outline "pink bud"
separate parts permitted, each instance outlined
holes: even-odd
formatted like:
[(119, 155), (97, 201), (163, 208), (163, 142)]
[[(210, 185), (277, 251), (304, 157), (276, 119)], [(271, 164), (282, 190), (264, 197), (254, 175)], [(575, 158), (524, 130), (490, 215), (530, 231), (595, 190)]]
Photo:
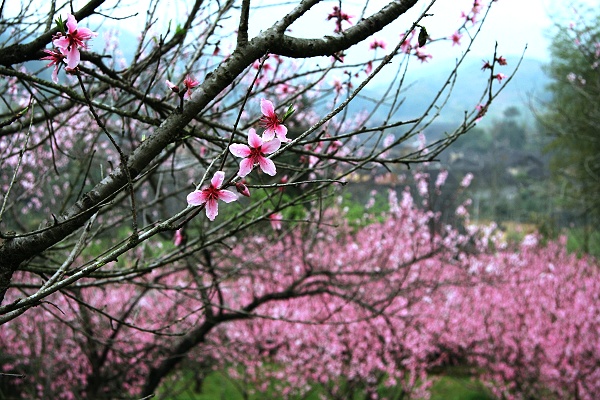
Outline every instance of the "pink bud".
[(179, 246), (185, 243), (186, 239), (185, 234), (183, 231), (183, 229), (178, 229), (180, 230), (176, 230), (174, 237), (174, 244), (175, 246)]
[(244, 196), (249, 197), (250, 197), (250, 192), (248, 188), (245, 184), (241, 182), (237, 182), (235, 185), (237, 191)]
[(180, 90), (178, 86), (172, 83), (171, 81), (167, 80), (166, 79), (166, 83), (170, 90), (171, 89), (173, 92), (178, 93), (179, 93)]

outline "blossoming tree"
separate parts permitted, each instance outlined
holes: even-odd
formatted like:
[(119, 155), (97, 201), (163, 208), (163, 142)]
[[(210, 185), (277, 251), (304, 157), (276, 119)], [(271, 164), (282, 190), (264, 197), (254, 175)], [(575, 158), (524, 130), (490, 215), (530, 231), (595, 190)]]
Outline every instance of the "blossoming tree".
[[(193, 182), (219, 169), (225, 172), (224, 187), (236, 184), (235, 163), (227, 149), (244, 158), (238, 171), (243, 175), (257, 162), (267, 174), (275, 173), (275, 164), (288, 155), (310, 160), (304, 168), (288, 164), (291, 185), (306, 171), (317, 173), (302, 198), (293, 201), (304, 201), (335, 182), (341, 182), (352, 172), (369, 165), (411, 164), (432, 158), (473, 125), (477, 112), (471, 111), (464, 124), (426, 150), (393, 157), (389, 152), (421, 131), (433, 119), (426, 114), (409, 121), (386, 121), (370, 126), (368, 114), (350, 120), (340, 114), (365, 84), (395, 57), (405, 62), (422, 53), (426, 42), (438, 40), (428, 36), (424, 26), (429, 5), (417, 19), (404, 27), (395, 47), (384, 57), (362, 61), (379, 64), (364, 78), (343, 63), (344, 53), (387, 26), (415, 6), (416, 1), (393, 2), (380, 9), (365, 10), (358, 20), (339, 7), (323, 18), (337, 21), (331, 27), (335, 34), (307, 40), (287, 33), (292, 24), (303, 24), (303, 16), (317, 6), (319, 1), (306, 1), (291, 9), (282, 8), (278, 22), (249, 39), (250, 3), (229, 1), (223, 7), (199, 2), (188, 9), (183, 24), (158, 35), (151, 32), (153, 18), (158, 18), (159, 5), (150, 11), (139, 46), (130, 62), (120, 59), (114, 32), (107, 30), (104, 50), (95, 31), (82, 25), (92, 14), (109, 11), (120, 19), (119, 9), (110, 9), (101, 1), (91, 1), (78, 10), (63, 14), (52, 7), (44, 20), (17, 34), (0, 53), (1, 73), (7, 76), (3, 138), (4, 193), (1, 214), (3, 220), (0, 275), (0, 295), (4, 296), (14, 273), (66, 240), (73, 252), (46, 273), (61, 271), (38, 295), (1, 308), (6, 321), (51, 293), (94, 273), (131, 249), (164, 232), (170, 232), (187, 225), (198, 210), (162, 206)], [(128, 238), (106, 248), (104, 255), (77, 267), (73, 265), (76, 254), (96, 234), (88, 235), (97, 217)], [(333, 111), (318, 117), (313, 108), (304, 106), (328, 85), (325, 78), (342, 70), (348, 79), (334, 83)], [(265, 216), (248, 217), (256, 202), (233, 209), (238, 217), (222, 221), (217, 232), (251, 226)], [(264, 145), (249, 133), (250, 147), (246, 149), (237, 144), (256, 121), (252, 106), (254, 99), (261, 100)], [(406, 126), (405, 132), (382, 147), (364, 152), (365, 135), (372, 140), (399, 126)], [(53, 84), (27, 70), (30, 62), (39, 59), (51, 60)], [(302, 69), (293, 59), (330, 56), (328, 65)], [(487, 11), (477, 0), (457, 31), (467, 31), (467, 25)], [(24, 8), (11, 25), (25, 24), (43, 11)], [(231, 15), (240, 22), (234, 36), (219, 24)], [(298, 110), (287, 123), (295, 133), (290, 140), (283, 120), (293, 115), (294, 107)], [(182, 99), (174, 105), (164, 88), (170, 89)], [(207, 244), (203, 239), (188, 243), (198, 251)], [(442, 90), (432, 99), (431, 108), (440, 106)], [(369, 48), (385, 48), (381, 41), (374, 40)], [(274, 107), (294, 105), (278, 115)], [(34, 218), (19, 218), (23, 212), (35, 214)], [(401, 82), (389, 88), (400, 94)], [(183, 75), (183, 90), (174, 82)], [(285, 146), (270, 141), (275, 135)], [(259, 176), (253, 183), (268, 184)], [(19, 39), (26, 33), (36, 40)], [(58, 85), (60, 70), (67, 72)], [(80, 247), (72, 234), (79, 232)], [(161, 206), (146, 206), (151, 199)], [(204, 76), (202, 83), (191, 76)], [(493, 94), (491, 85), (483, 90)], [(348, 90), (342, 102), (342, 90)], [(220, 242), (219, 234), (211, 242)]]
[[(111, 21), (125, 22), (135, 16), (104, 1), (93, 0), (84, 4), (53, 2), (44, 9), (25, 4), (10, 14), (11, 24), (3, 25), (5, 45), (0, 49), (0, 74), (5, 75), (0, 133), (1, 202), (0, 209), (0, 324), (5, 324), (3, 347), (20, 340), (32, 353), (43, 354), (34, 342), (44, 327), (68, 326), (71, 333), (54, 337), (63, 354), (78, 354), (75, 367), (53, 363), (35, 395), (105, 397), (116, 391), (148, 395), (219, 326), (234, 319), (251, 318), (260, 306), (271, 301), (327, 295), (359, 303), (363, 310), (385, 312), (381, 302), (394, 302), (393, 291), (382, 292), (380, 298), (361, 298), (359, 287), (385, 285), (386, 274), (319, 270), (322, 281), (313, 277), (310, 262), (290, 275), (265, 261), (262, 270), (244, 267), (243, 243), (250, 239), (253, 253), (277, 257), (282, 250), (265, 241), (277, 239), (264, 233), (264, 227), (273, 226), (283, 240), (296, 225), (323, 228), (324, 206), (332, 188), (346, 183), (361, 170), (429, 162), (476, 123), (493, 101), (505, 76), (496, 70), (506, 62), (498, 53), (482, 73), (489, 74), (489, 84), (481, 89), (481, 101), (465, 112), (464, 121), (443, 138), (417, 147), (415, 140), (435, 120), (450, 97), (453, 83), (490, 5), (477, 0), (465, 11), (455, 31), (441, 37), (430, 37), (425, 27), (432, 0), (410, 21), (402, 17), (417, 6), (417, 0), (404, 0), (354, 9), (342, 2), (333, 8), (321, 8), (320, 0), (304, 0), (295, 5), (282, 4), (272, 25), (263, 27), (264, 5), (244, 1), (192, 2), (173, 22), (161, 18), (169, 6), (152, 1), (133, 51), (120, 45)], [(457, 61), (446, 82), (432, 97), (427, 109), (409, 119), (394, 117), (407, 85), (409, 65), (435, 60), (430, 51), (437, 45), (457, 46)], [(384, 96), (361, 114), (348, 112), (361, 91), (394, 60), (401, 67), (393, 74)], [(299, 25), (311, 23), (317, 14), (329, 26), (319, 37), (304, 38), (294, 33)], [(440, 232), (430, 231), (425, 253), (457, 245), (452, 234), (444, 247)], [(373, 36), (391, 25), (398, 30), (393, 44)], [(3, 362), (5, 375), (26, 367), (15, 360)], [(327, 232), (316, 230), (301, 238), (313, 243)], [(31, 336), (13, 333), (22, 320)], [(375, 110), (384, 108), (386, 117), (375, 118)], [(75, 311), (76, 318), (63, 313), (67, 309)]]

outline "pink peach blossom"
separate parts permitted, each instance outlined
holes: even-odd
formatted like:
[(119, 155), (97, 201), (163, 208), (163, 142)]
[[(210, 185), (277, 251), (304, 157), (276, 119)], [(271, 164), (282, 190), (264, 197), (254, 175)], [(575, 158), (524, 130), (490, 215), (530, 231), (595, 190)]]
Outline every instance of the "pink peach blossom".
[(330, 20), (335, 19), (336, 25), (334, 32), (338, 33), (342, 31), (343, 30), (342, 25), (342, 21), (345, 21), (351, 25), (352, 25), (351, 18), (354, 18), (354, 16), (348, 14), (342, 11), (338, 6), (334, 6), (332, 12), (327, 16), (327, 20)]
[(184, 97), (185, 99), (189, 99), (191, 96), (191, 89), (195, 88), (196, 87), (200, 84), (199, 81), (195, 80), (192, 76), (188, 75), (187, 75), (183, 82), (186, 89), (186, 91)]
[(261, 125), (265, 128), (262, 139), (265, 141), (269, 141), (275, 137), (275, 135), (283, 142), (288, 141), (287, 136), (287, 129), (282, 123), (281, 118), (280, 120), (275, 112), (273, 104), (270, 100), (261, 99), (261, 111), (263, 115), (260, 121)]
[(251, 195), (249, 190), (244, 181), (240, 181), (242, 182), (237, 182), (235, 185), (236, 189), (238, 192), (239, 193), (246, 197), (250, 197)]
[(170, 90), (176, 93), (179, 93), (180, 91), (179, 87), (170, 81), (171, 80), (166, 80), (166, 84)]
[(175, 246), (180, 246), (185, 243), (186, 238), (183, 229), (179, 229), (175, 231), (173, 242)]
[(54, 83), (58, 83), (58, 71), (60, 67), (63, 63), (65, 58), (65, 55), (58, 51), (45, 49), (43, 51), (50, 55), (41, 58), (41, 60), (48, 60), (52, 61), (46, 65), (49, 67), (53, 65), (55, 66), (52, 75), (52, 79)]
[(420, 47), (415, 50), (415, 54), (419, 60), (423, 63), (424, 62), (428, 62), (428, 60), (432, 58), (432, 55), (430, 54), (425, 53), (425, 51), (424, 47)]
[(80, 54), (79, 49), (87, 49), (85, 42), (89, 40), (93, 37), (97, 36), (97, 33), (93, 32), (88, 28), (78, 27), (77, 22), (74, 16), (70, 14), (68, 14), (66, 25), (67, 30), (67, 34), (58, 33), (53, 40), (53, 44), (59, 49), (61, 53), (65, 55), (68, 69), (73, 69), (77, 67), (80, 61)]
[(217, 171), (214, 175), (209, 186), (201, 190), (196, 190), (187, 196), (187, 201), (189, 205), (196, 206), (205, 205), (206, 211), (206, 215), (212, 222), (218, 214), (218, 200), (221, 200), (227, 203), (237, 200), (237, 196), (232, 192), (228, 190), (219, 189), (224, 181), (224, 171)]
[(239, 157), (244, 157), (240, 164), (240, 168), (238, 174), (240, 177), (244, 177), (252, 171), (254, 165), (258, 164), (262, 171), (270, 176), (274, 176), (276, 173), (276, 168), (273, 161), (265, 157), (265, 154), (270, 154), (279, 149), (281, 142), (276, 138), (270, 141), (265, 142), (258, 136), (253, 128), (250, 128), (248, 138), (248, 142), (249, 146), (242, 144), (232, 144), (229, 148), (233, 155)]

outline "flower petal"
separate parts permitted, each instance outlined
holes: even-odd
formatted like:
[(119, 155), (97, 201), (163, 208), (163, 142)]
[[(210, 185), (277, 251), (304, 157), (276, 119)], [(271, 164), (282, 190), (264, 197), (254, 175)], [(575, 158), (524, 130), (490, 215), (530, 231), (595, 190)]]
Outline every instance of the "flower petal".
[(78, 49), (74, 46), (71, 46), (70, 50), (67, 50), (66, 56), (67, 64), (67, 68), (72, 69), (76, 68), (78, 65), (80, 61), (80, 53)]
[(187, 195), (187, 202), (189, 205), (196, 206), (204, 204), (207, 200), (207, 198), (205, 192), (200, 190), (197, 190)]
[(192, 76), (189, 75), (188, 74), (184, 80), (184, 84), (188, 90), (194, 88), (199, 85), (199, 81), (195, 80)]
[(58, 84), (58, 76), (59, 66), (57, 63), (52, 73), (52, 79), (55, 84)]
[(206, 216), (210, 219), (208, 220), (214, 221), (214, 220), (218, 214), (218, 203), (215, 199), (211, 199), (206, 202)]
[(253, 167), (253, 161), (248, 158), (244, 158), (240, 163), (240, 168), (238, 174), (240, 177), (244, 177), (250, 173), (252, 171)]
[(179, 92), (179, 90), (178, 86), (173, 83), (169, 80), (166, 80), (166, 84), (172, 91)]
[[(58, 48), (62, 50), (64, 50), (68, 47), (70, 42), (68, 38), (64, 36), (60, 37), (60, 38), (53, 40), (53, 45)], [(66, 53), (64, 51), (60, 51), (64, 54)]]
[(263, 154), (270, 154), (278, 150), (282, 142), (278, 139), (274, 139), (272, 140), (267, 142), (262, 145), (261, 150)]
[(257, 135), (255, 130), (252, 128), (249, 129), (248, 140), (248, 144), (253, 148), (258, 148), (262, 146), (263, 144), (263, 140)]
[(68, 14), (67, 19), (66, 26), (69, 34), (71, 34), (77, 30), (77, 22), (74, 16), (70, 14)]
[(272, 140), (275, 136), (275, 130), (267, 128), (263, 133), (262, 138), (263, 142), (268, 142)]
[(78, 38), (82, 40), (82, 41), (91, 39), (93, 37), (97, 36), (97, 33), (92, 31), (88, 28), (82, 27), (78, 28), (77, 29), (77, 34)]
[(287, 128), (283, 125), (279, 125), (275, 127), (275, 131), (277, 135), (277, 137), (284, 141), (284, 142), (288, 140), (286, 136), (287, 134)]
[(262, 171), (267, 174), (273, 177), (276, 173), (276, 169), (275, 165), (272, 160), (268, 159), (264, 157), (260, 157), (258, 161), (259, 161), (259, 165)]
[(265, 116), (270, 117), (274, 116), (275, 115), (273, 103), (269, 100), (261, 99), (261, 111)]
[(226, 203), (230, 203), (237, 200), (238, 198), (236, 194), (228, 190), (220, 190), (218, 195), (219, 199), (225, 202)]
[(214, 175), (212, 179), (211, 178), (211, 183), (214, 188), (220, 188), (224, 180), (224, 175), (225, 175), (223, 171), (217, 171)]
[(232, 154), (237, 157), (246, 157), (250, 156), (251, 152), (250, 148), (246, 145), (242, 144), (233, 144), (229, 146), (229, 149)]

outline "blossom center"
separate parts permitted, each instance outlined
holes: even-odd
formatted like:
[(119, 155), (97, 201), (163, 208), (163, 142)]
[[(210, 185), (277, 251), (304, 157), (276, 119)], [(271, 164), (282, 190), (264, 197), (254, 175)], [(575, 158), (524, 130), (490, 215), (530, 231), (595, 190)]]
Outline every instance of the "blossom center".
[(207, 201), (210, 200), (218, 200), (219, 198), (220, 190), (211, 185), (206, 189), (205, 190)]
[(253, 162), (254, 163), (258, 163), (259, 159), (263, 158), (266, 156), (265, 155), (262, 151), (262, 146), (260, 146), (256, 148), (250, 148), (250, 153), (249, 157)]
[(277, 116), (263, 116), (260, 122), (262, 126), (268, 129), (274, 129), (278, 127), (281, 121), (279, 120)]

